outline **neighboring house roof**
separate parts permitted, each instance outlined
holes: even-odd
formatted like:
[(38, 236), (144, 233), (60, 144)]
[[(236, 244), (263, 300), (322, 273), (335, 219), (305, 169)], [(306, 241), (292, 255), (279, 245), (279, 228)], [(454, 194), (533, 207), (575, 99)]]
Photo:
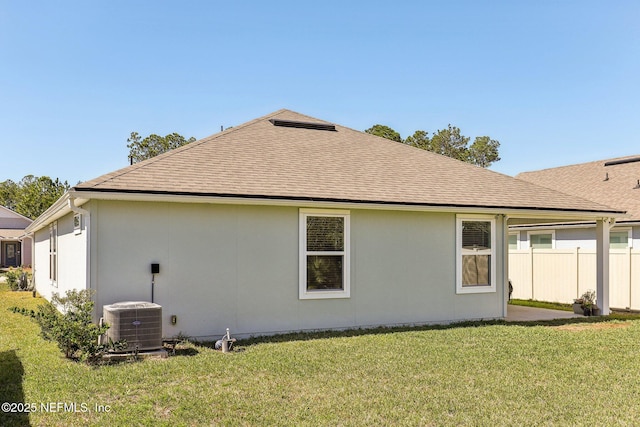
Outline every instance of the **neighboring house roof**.
[(0, 206), (0, 240), (18, 240), (26, 236), (25, 229), (34, 221), (3, 206)]
[(4, 206), (0, 206), (0, 229), (5, 230), (5, 229), (14, 230), (23, 230), (30, 225), (34, 221)]
[[(273, 113), (200, 140), (150, 159), (80, 184), (72, 189), (80, 197), (82, 192), (108, 192), (256, 198), (433, 206), (478, 207), (580, 211), (617, 212), (607, 206), (577, 197), (569, 197), (556, 191), (443, 156), (287, 110), (280, 110)], [(305, 129), (288, 121), (311, 124)]]
[(610, 206), (617, 209), (627, 211), (629, 217), (620, 220), (619, 222), (640, 221), (640, 155), (635, 155), (547, 169), (521, 173), (515, 177), (547, 188), (553, 189), (577, 196)]
[(24, 216), (4, 206), (0, 205), (0, 218), (20, 219), (25, 221), (26, 222), (31, 223), (32, 221), (31, 219)]

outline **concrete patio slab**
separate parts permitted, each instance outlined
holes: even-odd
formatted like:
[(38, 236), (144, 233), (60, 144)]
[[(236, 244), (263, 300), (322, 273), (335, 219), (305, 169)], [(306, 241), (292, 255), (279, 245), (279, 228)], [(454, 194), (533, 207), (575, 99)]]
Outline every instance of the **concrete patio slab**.
[(515, 305), (509, 304), (507, 310), (507, 316), (505, 320), (510, 322), (531, 321), (551, 320), (560, 319), (578, 318), (585, 317), (582, 315), (567, 311), (548, 309)]

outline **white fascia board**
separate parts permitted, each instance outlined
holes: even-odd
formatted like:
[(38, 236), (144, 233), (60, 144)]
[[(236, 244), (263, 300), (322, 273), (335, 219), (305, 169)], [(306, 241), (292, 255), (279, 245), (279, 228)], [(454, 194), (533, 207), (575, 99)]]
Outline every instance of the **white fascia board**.
[[(591, 220), (593, 221), (578, 222), (566, 224), (556, 222), (548, 223), (526, 224), (509, 225), (509, 230), (513, 232), (519, 231), (561, 229), (581, 229), (596, 228), (596, 220)], [(615, 226), (616, 228), (625, 227), (632, 227), (640, 225), (640, 222), (635, 220), (631, 221), (616, 221)], [(596, 219), (604, 219), (600, 217)]]
[(514, 232), (517, 231), (531, 231), (540, 230), (563, 229), (576, 229), (591, 228), (595, 228), (597, 222), (587, 222), (571, 224), (552, 223), (529, 225), (517, 225), (509, 226), (509, 230)]
[(433, 206), (406, 204), (360, 202), (299, 200), (282, 198), (274, 198), (186, 195), (118, 192), (84, 191), (70, 190), (70, 196), (77, 199), (76, 205), (80, 206), (90, 199), (149, 202), (200, 203), (251, 205), (288, 206), (302, 208), (325, 208), (412, 211), (462, 213), (495, 214), (505, 215), (511, 218), (536, 219), (549, 219), (549, 222), (560, 220), (573, 221), (593, 221), (605, 218), (621, 218), (628, 217), (628, 215), (613, 212), (601, 211), (573, 211), (496, 207)]
[[(568, 225), (555, 223), (555, 224), (540, 225), (530, 226), (510, 226), (509, 231), (513, 233), (520, 231), (554, 230), (577, 229), (594, 229), (596, 226), (596, 222), (589, 222), (591, 223), (575, 224), (570, 224)], [(626, 223), (616, 222), (612, 230), (616, 230), (627, 229), (631, 230), (632, 227), (640, 225), (640, 224), (636, 223)]]

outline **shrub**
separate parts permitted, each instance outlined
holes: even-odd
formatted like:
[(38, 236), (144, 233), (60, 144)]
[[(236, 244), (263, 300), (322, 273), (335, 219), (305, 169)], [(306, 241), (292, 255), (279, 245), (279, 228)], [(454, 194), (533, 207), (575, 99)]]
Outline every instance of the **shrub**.
[(20, 308), (16, 306), (12, 306), (8, 310), (14, 313), (21, 314), (30, 317), (34, 319), (37, 317), (37, 313), (33, 310), (30, 310), (26, 308)]
[(33, 289), (31, 277), (31, 273), (20, 268), (14, 269), (10, 268), (6, 273), (7, 284), (12, 291), (29, 291)]
[[(67, 358), (77, 359), (92, 362), (99, 358), (110, 346), (106, 344), (99, 344), (98, 339), (101, 335), (105, 334), (109, 327), (108, 325), (98, 326), (92, 322), (92, 317), (94, 304), (91, 298), (92, 294), (90, 290), (72, 291), (66, 291), (66, 296), (62, 297), (58, 293), (53, 294), (51, 303), (46, 303), (39, 306), (36, 318), (41, 327), (43, 336), (48, 339), (56, 342)], [(116, 346), (122, 345), (116, 342)]]
[(9, 268), (5, 275), (6, 279), (6, 282), (11, 290), (13, 291), (17, 291), (18, 289), (18, 284), (20, 275), (18, 273), (18, 269)]

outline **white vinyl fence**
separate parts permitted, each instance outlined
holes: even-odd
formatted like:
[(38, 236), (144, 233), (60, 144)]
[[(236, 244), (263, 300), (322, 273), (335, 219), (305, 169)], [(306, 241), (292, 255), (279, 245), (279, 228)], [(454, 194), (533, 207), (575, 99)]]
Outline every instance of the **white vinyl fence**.
[[(571, 303), (587, 290), (596, 290), (596, 253), (594, 249), (543, 249), (509, 250), (509, 277), (514, 287), (512, 298), (523, 299), (530, 299), (554, 302)], [(640, 250), (626, 249), (611, 249), (610, 254), (610, 286), (609, 299), (611, 308), (640, 310)]]

